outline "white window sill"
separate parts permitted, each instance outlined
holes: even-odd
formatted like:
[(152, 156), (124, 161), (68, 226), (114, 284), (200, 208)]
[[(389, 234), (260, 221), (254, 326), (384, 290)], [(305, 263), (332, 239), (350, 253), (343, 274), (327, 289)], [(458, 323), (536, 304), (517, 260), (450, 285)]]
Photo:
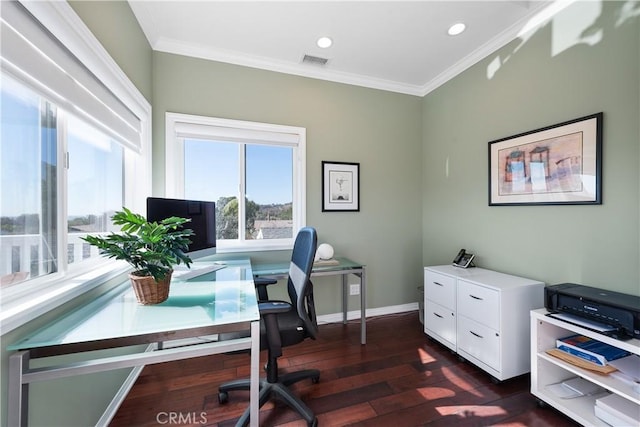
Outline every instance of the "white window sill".
[(283, 239), (281, 240), (259, 240), (261, 241), (254, 240), (250, 243), (244, 242), (240, 243), (222, 242), (218, 240), (217, 253), (221, 254), (228, 253), (245, 252), (268, 251), (291, 250), (293, 246), (294, 239)]
[(74, 277), (62, 279), (59, 283), (51, 284), (44, 289), (40, 288), (8, 300), (5, 298), (1, 298), (0, 329), (1, 333), (5, 334), (97, 287), (116, 277), (125, 273), (130, 269), (126, 263), (120, 262), (109, 262), (98, 267)]

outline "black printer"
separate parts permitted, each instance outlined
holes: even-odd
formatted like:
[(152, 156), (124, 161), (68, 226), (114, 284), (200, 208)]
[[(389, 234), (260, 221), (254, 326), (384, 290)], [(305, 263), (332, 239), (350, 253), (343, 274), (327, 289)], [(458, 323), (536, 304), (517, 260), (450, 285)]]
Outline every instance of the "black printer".
[[(609, 328), (595, 328), (594, 330), (618, 339), (640, 338), (640, 297), (632, 295), (571, 283), (545, 286), (545, 308), (552, 313), (564, 313), (570, 315), (561, 319), (571, 322), (572, 316), (577, 320), (583, 319), (596, 325), (607, 325)], [(580, 326), (590, 327), (579, 321)]]

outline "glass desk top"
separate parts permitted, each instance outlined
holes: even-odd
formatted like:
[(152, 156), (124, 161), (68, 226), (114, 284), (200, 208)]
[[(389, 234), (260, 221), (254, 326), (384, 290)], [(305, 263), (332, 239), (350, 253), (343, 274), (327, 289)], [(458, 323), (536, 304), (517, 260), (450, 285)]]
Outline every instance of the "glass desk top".
[[(336, 257), (335, 259), (339, 264), (316, 264), (313, 266), (312, 273), (333, 272), (348, 270), (357, 270), (362, 269), (364, 265), (343, 257)], [(253, 274), (257, 276), (267, 276), (287, 274), (289, 270), (290, 261), (282, 261), (284, 262), (268, 263), (253, 263)]]
[(21, 350), (63, 345), (115, 340), (122, 338), (131, 339), (135, 345), (136, 337), (140, 337), (140, 343), (148, 342), (141, 338), (178, 331), (198, 331), (205, 330), (212, 334), (216, 332), (216, 327), (235, 324), (245, 324), (248, 331), (250, 321), (260, 320), (251, 266), (249, 259), (225, 261), (226, 267), (211, 273), (187, 280), (172, 280), (168, 299), (161, 304), (147, 306), (139, 304), (136, 299), (129, 280), (87, 304), (63, 316), (52, 323), (9, 346), (8, 350)]

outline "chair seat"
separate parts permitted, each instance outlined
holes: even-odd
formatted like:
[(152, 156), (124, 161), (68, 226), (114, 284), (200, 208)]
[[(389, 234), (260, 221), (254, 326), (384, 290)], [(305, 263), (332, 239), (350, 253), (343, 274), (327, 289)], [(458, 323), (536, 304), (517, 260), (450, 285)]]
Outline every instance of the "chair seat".
[[(304, 323), (294, 310), (278, 315), (278, 324), (280, 331), (280, 335), (282, 346), (284, 347), (299, 343), (309, 337), (304, 327)], [(246, 331), (241, 332), (223, 333), (219, 334), (218, 339), (221, 341), (242, 338), (250, 337), (250, 332)], [(268, 350), (267, 331), (265, 322), (261, 320), (260, 325), (260, 350)], [(247, 350), (242, 350), (242, 352), (247, 352)]]

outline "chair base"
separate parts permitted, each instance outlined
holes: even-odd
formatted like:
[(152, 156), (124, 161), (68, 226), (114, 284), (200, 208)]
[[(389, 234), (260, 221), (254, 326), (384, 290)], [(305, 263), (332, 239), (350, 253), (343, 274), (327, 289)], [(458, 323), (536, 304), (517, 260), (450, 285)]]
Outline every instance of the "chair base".
[[(287, 387), (302, 380), (310, 378), (314, 384), (319, 381), (320, 371), (315, 369), (292, 372), (280, 375), (278, 382), (270, 383), (265, 379), (261, 379), (259, 383), (260, 390), (259, 395), (259, 407), (261, 407), (267, 402), (272, 399), (277, 399), (285, 403), (301, 415), (310, 427), (317, 427), (317, 419), (309, 407)], [(218, 397), (219, 403), (223, 404), (228, 401), (228, 392), (235, 390), (250, 390), (250, 379), (241, 379), (228, 382), (220, 386)], [(248, 425), (250, 413), (250, 407), (248, 407), (236, 424), (238, 426), (244, 426)]]

